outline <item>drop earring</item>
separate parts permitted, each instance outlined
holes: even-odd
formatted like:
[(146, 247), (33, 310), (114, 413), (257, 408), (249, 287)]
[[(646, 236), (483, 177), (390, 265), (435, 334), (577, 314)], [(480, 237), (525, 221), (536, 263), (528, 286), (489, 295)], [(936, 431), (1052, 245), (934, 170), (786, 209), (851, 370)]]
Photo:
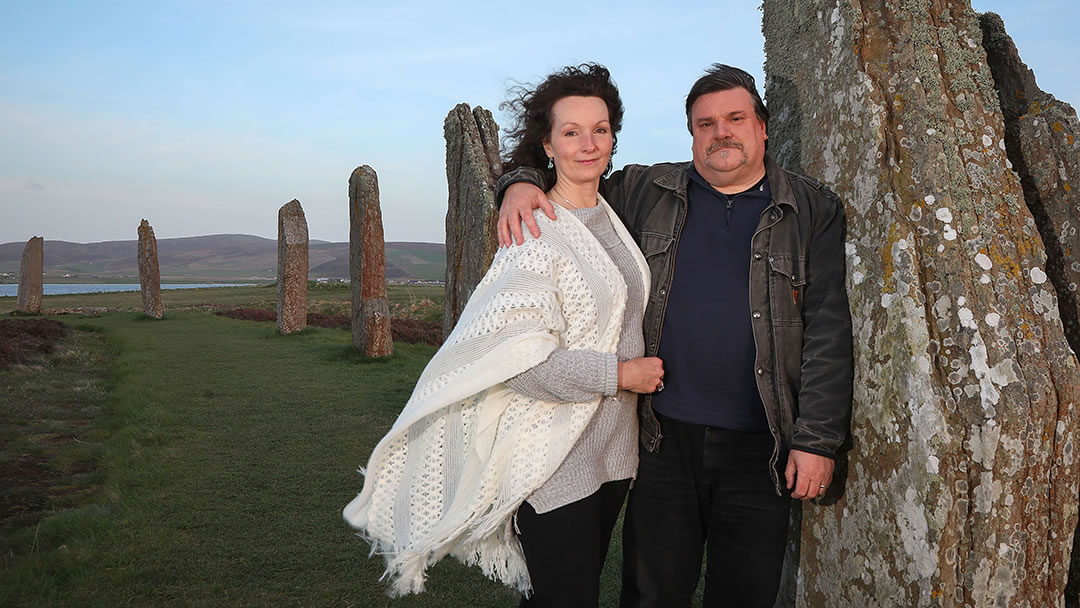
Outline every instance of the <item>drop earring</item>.
[(554, 167), (553, 158), (548, 156), (548, 160), (547, 169), (553, 169)]

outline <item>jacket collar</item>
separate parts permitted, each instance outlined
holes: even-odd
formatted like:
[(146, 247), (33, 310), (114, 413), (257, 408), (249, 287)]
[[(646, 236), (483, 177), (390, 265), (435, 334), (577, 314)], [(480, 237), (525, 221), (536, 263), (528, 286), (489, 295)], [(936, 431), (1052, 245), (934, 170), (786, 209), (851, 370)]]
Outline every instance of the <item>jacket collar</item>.
[[(788, 180), (787, 172), (778, 165), (770, 155), (766, 154), (764, 158), (764, 162), (774, 205), (788, 205), (797, 215), (799, 210)], [(678, 164), (669, 172), (661, 175), (654, 179), (654, 183), (660, 187), (680, 193), (684, 196), (688, 188), (689, 178), (687, 172), (693, 161), (686, 161)]]
[(790, 206), (797, 215), (799, 211), (792, 191), (786, 171), (778, 165), (770, 155), (766, 154), (764, 158), (764, 162), (769, 183), (769, 187), (772, 194), (773, 204)]
[(661, 175), (654, 179), (654, 183), (659, 187), (674, 191), (684, 196), (688, 188), (689, 178), (687, 171), (691, 165), (691, 161), (683, 161), (685, 162), (675, 164), (674, 168), (669, 172)]

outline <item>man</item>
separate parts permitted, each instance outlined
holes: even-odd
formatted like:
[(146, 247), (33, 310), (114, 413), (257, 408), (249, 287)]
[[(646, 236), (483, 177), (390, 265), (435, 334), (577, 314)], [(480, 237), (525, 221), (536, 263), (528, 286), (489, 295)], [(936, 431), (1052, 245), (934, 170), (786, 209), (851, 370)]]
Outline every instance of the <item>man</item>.
[[(666, 389), (639, 399), (640, 465), (629, 499), (624, 525), (623, 607), (688, 607), (698, 581), (703, 553), (707, 548), (704, 606), (772, 606), (778, 591), (787, 533), (790, 498), (806, 500), (823, 497), (833, 480), (835, 461), (844, 456), (848, 443), (852, 390), (851, 324), (844, 282), (844, 218), (841, 200), (817, 182), (781, 169), (765, 152), (767, 112), (749, 73), (717, 63), (692, 86), (685, 105), (692, 139), (693, 162), (627, 166), (601, 183), (601, 194), (615, 208), (645, 254), (653, 279), (644, 322), (646, 355), (663, 359)], [(500, 193), (506, 192), (499, 219), (500, 243), (521, 240), (521, 220), (537, 235), (532, 209), (539, 207), (555, 218), (532, 173), (521, 169), (500, 179)]]

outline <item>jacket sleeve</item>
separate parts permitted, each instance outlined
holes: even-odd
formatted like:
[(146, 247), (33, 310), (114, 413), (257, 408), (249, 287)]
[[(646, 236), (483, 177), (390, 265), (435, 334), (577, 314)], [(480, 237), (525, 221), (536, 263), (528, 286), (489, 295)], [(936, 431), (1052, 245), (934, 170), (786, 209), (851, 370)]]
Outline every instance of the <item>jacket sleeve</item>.
[(541, 172), (531, 167), (527, 167), (523, 166), (504, 174), (497, 179), (495, 186), (495, 201), (497, 207), (501, 207), (502, 199), (506, 189), (511, 185), (521, 182), (532, 184), (543, 190), (547, 189)]
[(807, 256), (807, 280), (804, 292), (803, 320), (804, 324), (798, 416), (795, 421), (791, 448), (836, 459), (850, 447), (850, 423), (852, 407), (853, 367), (852, 326), (845, 283), (845, 232), (843, 203), (832, 193), (824, 190), (820, 217), (814, 219)]
[[(647, 168), (641, 165), (628, 165), (622, 169), (614, 171), (601, 180), (599, 191), (612, 208), (621, 214), (625, 207), (627, 196), (626, 194)], [(531, 167), (520, 167), (502, 175), (495, 183), (495, 199), (497, 207), (501, 207), (503, 195), (508, 187), (513, 184), (522, 182), (531, 184), (545, 190), (549, 187), (545, 182), (541, 172)]]

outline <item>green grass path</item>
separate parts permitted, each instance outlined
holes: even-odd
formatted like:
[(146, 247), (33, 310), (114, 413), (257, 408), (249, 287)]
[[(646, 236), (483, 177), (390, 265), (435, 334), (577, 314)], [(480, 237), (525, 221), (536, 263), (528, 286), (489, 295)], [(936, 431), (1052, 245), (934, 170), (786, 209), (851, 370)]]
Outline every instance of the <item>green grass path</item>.
[(340, 510), (360, 490), (361, 478), (356, 470), (395, 418), (434, 348), (397, 343), (395, 356), (385, 361), (365, 361), (350, 353), (348, 332), (313, 328), (295, 336), (277, 336), (272, 323), (242, 322), (193, 311), (168, 313), (164, 321), (140, 320), (130, 313), (111, 313), (95, 319), (62, 319), (69, 324), (101, 328), (116, 355), (105, 415), (101, 465), (105, 483), (90, 505), (48, 517), (36, 528), (33, 548), (23, 547), (0, 575), (0, 605), (137, 606), (162, 605), (472, 607), (516, 605), (516, 594), (449, 559), (433, 569), (427, 594), (390, 601), (378, 579), (384, 562), (367, 558), (367, 546), (341, 521)]

